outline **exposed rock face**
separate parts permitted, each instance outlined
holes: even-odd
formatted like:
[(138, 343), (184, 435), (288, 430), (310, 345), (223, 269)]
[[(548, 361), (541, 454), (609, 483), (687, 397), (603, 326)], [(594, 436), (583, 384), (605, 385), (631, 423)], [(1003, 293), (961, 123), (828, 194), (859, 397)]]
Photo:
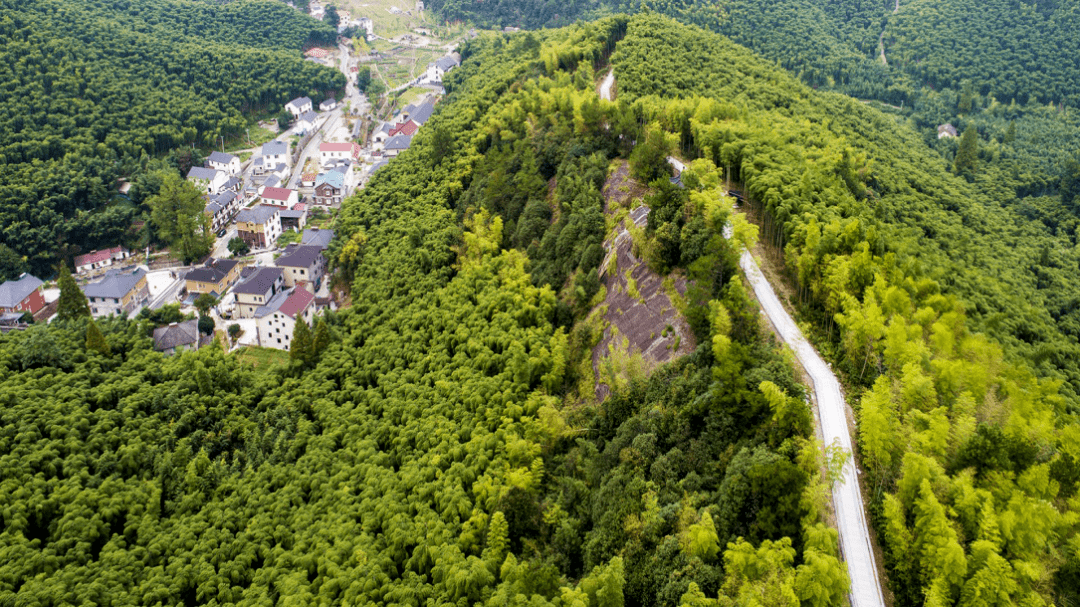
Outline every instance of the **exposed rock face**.
[[(606, 255), (600, 271), (601, 281), (608, 291), (601, 308), (607, 306), (602, 318), (605, 324), (603, 336), (591, 354), (596, 381), (596, 399), (601, 402), (610, 394), (611, 388), (602, 380), (601, 365), (612, 349), (629, 354), (640, 353), (647, 369), (692, 352), (696, 346), (692, 332), (682, 315), (677, 311), (663, 286), (663, 278), (648, 268), (644, 261), (634, 256), (634, 243), (627, 224), (632, 223), (644, 230), (650, 209), (644, 203), (629, 211), (629, 216), (616, 228), (615, 235), (604, 243)], [(631, 182), (625, 164), (610, 176), (604, 188), (607, 213), (613, 213), (617, 208), (626, 206), (642, 189)], [(685, 295), (687, 286), (685, 277), (672, 275), (672, 286), (680, 296)], [(618, 261), (611, 265), (613, 257)]]

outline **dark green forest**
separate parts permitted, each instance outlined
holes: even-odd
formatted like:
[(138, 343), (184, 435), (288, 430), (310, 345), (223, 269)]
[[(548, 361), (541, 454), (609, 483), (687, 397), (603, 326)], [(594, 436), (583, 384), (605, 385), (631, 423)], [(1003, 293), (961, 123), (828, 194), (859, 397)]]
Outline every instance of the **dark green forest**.
[(42, 276), (52, 276), (59, 259), (121, 242), (142, 212), (141, 199), (154, 193), (145, 189), (136, 201), (117, 194), (116, 178), (138, 177), (157, 159), (176, 148), (213, 145), (220, 137), (238, 136), (249, 123), (248, 113), (274, 107), (298, 95), (339, 89), (345, 82), (340, 72), (303, 61), (300, 51), (308, 44), (334, 42), (334, 30), (277, 2), (255, 0), (227, 3), (167, 0), (125, 1), (17, 0), (0, 7), (0, 157), (0, 280), (29, 269)]
[[(648, 375), (614, 362), (621, 387), (600, 405), (576, 388), (600, 327), (582, 303), (577, 276), (596, 276), (595, 246), (605, 231), (598, 187), (626, 134), (605, 128), (618, 114), (595, 100), (594, 72), (626, 31), (627, 21), (615, 19), (535, 36), (482, 38), (463, 48), (466, 61), (447, 83), (449, 95), (412, 146), (343, 207), (333, 252), (339, 272), (350, 280), (354, 306), (329, 318), (328, 345), (277, 371), (245, 367), (215, 347), (166, 359), (151, 350), (146, 319), (63, 320), (0, 336), (0, 553), (0, 601), (6, 604), (386, 604), (676, 605), (685, 603), (838, 605), (848, 588), (835, 531), (828, 527), (828, 461), (812, 438), (811, 415), (789, 361), (756, 321), (758, 313), (736, 271), (736, 250), (718, 233), (730, 215), (714, 192), (695, 192), (692, 202), (666, 216), (699, 226), (693, 264), (698, 286), (689, 295), (700, 345), (691, 355)], [(538, 199), (561, 218), (536, 222)]]

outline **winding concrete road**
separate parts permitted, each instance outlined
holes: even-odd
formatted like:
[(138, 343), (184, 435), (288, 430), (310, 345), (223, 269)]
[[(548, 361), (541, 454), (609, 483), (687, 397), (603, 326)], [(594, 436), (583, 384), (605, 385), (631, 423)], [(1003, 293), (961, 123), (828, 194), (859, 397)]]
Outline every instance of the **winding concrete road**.
[[(803, 335), (776, 295), (772, 287), (749, 252), (744, 251), (739, 264), (751, 284), (764, 312), (782, 338), (792, 349), (812, 381), (824, 441), (826, 445), (838, 444), (848, 453), (853, 451), (845, 412), (846, 404), (837, 379), (829, 367)], [(833, 486), (833, 499), (840, 538), (842, 556), (847, 564), (851, 585), (850, 599), (852, 607), (885, 607), (862, 500), (857, 470), (850, 457), (843, 470), (843, 478)]]
[[(739, 264), (751, 284), (763, 310), (781, 337), (791, 348), (811, 379), (825, 445), (839, 444), (847, 453), (852, 453), (852, 443), (846, 419), (846, 404), (838, 381), (830, 368), (803, 335), (776, 295), (772, 287), (749, 252), (743, 251)], [(843, 469), (843, 477), (832, 488), (841, 548), (841, 556), (847, 564), (851, 584), (850, 601), (852, 607), (885, 607), (860, 490), (857, 469), (850, 457)], [(599, 87), (599, 97), (610, 100), (614, 81), (613, 67)], [(684, 170), (686, 165), (670, 155), (667, 160), (678, 172)]]

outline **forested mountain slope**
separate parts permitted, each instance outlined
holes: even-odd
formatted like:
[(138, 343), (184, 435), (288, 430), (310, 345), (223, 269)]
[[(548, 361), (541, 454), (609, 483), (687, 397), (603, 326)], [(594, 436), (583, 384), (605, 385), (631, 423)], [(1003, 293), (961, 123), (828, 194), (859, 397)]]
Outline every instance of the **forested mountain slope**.
[(988, 596), (1015, 604), (1069, 604), (1078, 598), (1076, 431), (1077, 347), (1070, 282), (1077, 266), (1075, 242), (1046, 235), (1041, 228), (1000, 205), (989, 183), (962, 179), (924, 145), (916, 132), (848, 97), (814, 91), (727, 40), (656, 17), (635, 18), (612, 60), (619, 78), (620, 102), (639, 120), (656, 125), (687, 158), (701, 157), (732, 171), (764, 218), (766, 241), (782, 250), (804, 314), (819, 321), (821, 346), (832, 349), (850, 380), (867, 388), (857, 404), (862, 461), (873, 489), (871, 509), (884, 542), (891, 584), (899, 605), (978, 604)]
[[(613, 12), (650, 10), (720, 33), (784, 67), (810, 85), (892, 105), (890, 110), (915, 122), (930, 143), (936, 126), (950, 122), (962, 129), (976, 127), (984, 146), (980, 155), (981, 166), (997, 165), (1018, 199), (1009, 203), (1020, 207), (1025, 196), (1059, 195), (1069, 204), (1077, 195), (1067, 187), (1080, 173), (1075, 142), (1080, 136), (1074, 109), (1080, 106), (1080, 0), (1047, 0), (1029, 4), (1007, 0), (739, 0), (597, 0), (557, 4), (527, 0), (432, 0), (428, 6), (445, 19), (470, 19), (484, 24), (541, 27)], [(950, 160), (957, 147), (947, 141), (936, 147)], [(1038, 201), (1035, 206), (1057, 206), (1049, 201)]]
[(700, 164), (694, 192), (662, 190), (655, 201), (665, 223), (689, 226), (684, 246), (666, 249), (667, 259), (697, 277), (686, 303), (701, 344), (693, 354), (646, 377), (622, 368), (619, 389), (601, 406), (580, 395), (576, 373), (596, 336), (588, 313), (597, 261), (591, 247), (605, 236), (598, 185), (621, 144), (641, 135), (632, 117), (595, 97), (594, 74), (627, 29), (624, 18), (540, 34), (479, 39), (464, 47), (464, 63), (446, 82), (449, 94), (412, 146), (343, 206), (334, 253), (339, 270), (352, 281), (353, 308), (329, 317), (332, 333), (313, 355), (277, 372), (246, 369), (214, 347), (165, 359), (149, 349), (148, 325), (127, 319), (101, 322), (109, 348), (87, 347), (88, 320), (76, 318), (0, 337), (0, 602), (19, 604), (446, 604), (606, 606), (731, 602), (840, 604), (847, 585), (834, 531), (825, 525), (829, 489), (819, 445), (810, 440), (812, 419), (789, 361), (763, 333), (736, 270), (736, 249), (719, 234), (730, 214), (715, 190), (719, 175)]
[[(445, 19), (471, 19), (484, 24), (521, 26), (532, 28), (556, 25), (599, 13), (649, 10), (716, 31), (797, 73), (811, 84), (829, 86), (856, 96), (911, 103), (922, 88), (960, 90), (965, 80), (972, 81), (980, 93), (1025, 104), (1029, 98), (1080, 106), (1080, 68), (1073, 59), (1080, 53), (1080, 4), (1075, 0), (1050, 0), (1029, 4), (1000, 0), (977, 2), (973, 0), (703, 0), (593, 0), (559, 4), (557, 10), (551, 3), (526, 0), (477, 1), (473, 0), (433, 0), (428, 6)], [(879, 38), (883, 32), (889, 66), (879, 64)]]
[(116, 177), (139, 170), (141, 154), (159, 155), (176, 147), (211, 144), (220, 136), (239, 133), (248, 124), (243, 112), (282, 103), (297, 95), (336, 89), (344, 85), (344, 77), (334, 70), (303, 61), (299, 51), (306, 43), (334, 41), (334, 30), (277, 2), (250, 0), (225, 4), (172, 0), (121, 1), (19, 0), (0, 5), (0, 206), (0, 253), (0, 278), (28, 268), (11, 260), (10, 249), (38, 274), (49, 276), (61, 255), (117, 243), (139, 211), (116, 193)]

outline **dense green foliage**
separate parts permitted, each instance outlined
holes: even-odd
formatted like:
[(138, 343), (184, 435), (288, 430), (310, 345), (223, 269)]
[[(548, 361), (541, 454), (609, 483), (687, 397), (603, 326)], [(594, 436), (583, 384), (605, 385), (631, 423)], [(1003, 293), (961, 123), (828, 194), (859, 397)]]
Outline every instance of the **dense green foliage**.
[[(0, 179), (0, 243), (25, 258), (33, 272), (50, 276), (59, 258), (121, 242), (141, 208), (116, 192), (116, 178), (138, 174), (147, 162), (143, 155), (160, 155), (175, 147), (216, 143), (219, 137), (239, 134), (248, 123), (245, 112), (278, 105), (297, 95), (334, 90), (345, 84), (341, 73), (302, 60), (299, 49), (308, 42), (333, 40), (333, 30), (279, 3), (247, 0), (225, 4), (171, 0), (123, 1), (19, 0), (0, 7)], [(0, 266), (0, 278), (15, 272), (9, 263)]]
[[(62, 321), (0, 336), (0, 602), (37, 604), (450, 604), (590, 606), (716, 604), (753, 596), (783, 596), (806, 605), (837, 604), (847, 588), (835, 532), (823, 525), (829, 495), (818, 446), (808, 439), (811, 418), (790, 365), (758, 327), (757, 314), (735, 272), (735, 249), (715, 232), (727, 216), (714, 193), (696, 192), (712, 202), (683, 211), (688, 221), (708, 211), (711, 243), (696, 261), (703, 271), (692, 305), (702, 310), (701, 345), (691, 356), (650, 376), (630, 372), (624, 387), (601, 406), (578, 400), (572, 368), (588, 354), (594, 322), (559, 311), (569, 296), (558, 283), (592, 265), (586, 252), (596, 241), (590, 223), (615, 137), (599, 130), (619, 109), (595, 102), (591, 72), (624, 32), (625, 21), (613, 20), (533, 37), (522, 49), (495, 37), (469, 43), (464, 64), (446, 84), (451, 93), (413, 145), (342, 207), (334, 255), (350, 282), (354, 307), (317, 325), (292, 365), (279, 371), (253, 370), (215, 347), (164, 358), (150, 349), (148, 321), (109, 319), (91, 341), (87, 319)], [(567, 217), (517, 238), (528, 205), (538, 199)], [(514, 183), (531, 183), (523, 200), (513, 199)], [(435, 131), (454, 140), (440, 151)], [(560, 182), (547, 190), (543, 170)]]
[[(1080, 55), (1080, 4), (1075, 0), (1042, 0), (1033, 4), (1003, 0), (718, 0), (597, 0), (558, 4), (528, 0), (433, 0), (429, 4), (436, 13), (448, 19), (467, 19), (490, 25), (512, 25), (532, 28), (564, 24), (583, 17), (619, 12), (654, 11), (719, 33), (786, 68), (809, 85), (875, 101), (880, 108), (912, 120), (930, 141), (937, 125), (951, 122), (963, 129), (975, 124), (982, 138), (992, 143), (981, 162), (994, 161), (1002, 173), (1001, 187), (1013, 188), (1017, 198), (1058, 194), (1061, 179), (1067, 178), (1066, 162), (1076, 159), (1080, 130), (1074, 110), (1080, 106), (1080, 67), (1074, 59)], [(1016, 201), (1009, 201), (1015, 207), (1047, 206), (1049, 201)], [(949, 159), (956, 152), (955, 143), (943, 142), (938, 148)]]
[[(835, 94), (814, 92), (726, 40), (656, 18), (635, 19), (614, 58), (622, 99), (643, 122), (655, 122), (679, 141), (682, 153), (728, 168), (750, 197), (749, 208), (763, 219), (765, 242), (783, 254), (805, 316), (818, 322), (820, 345), (833, 355), (852, 383), (867, 387), (858, 404), (861, 457), (873, 488), (872, 512), (884, 544), (893, 590), (900, 605), (1067, 604), (1077, 601), (1077, 534), (1076, 465), (1077, 337), (1070, 307), (1056, 304), (1076, 297), (1068, 279), (1077, 266), (1075, 242), (1051, 235), (1001, 204), (1012, 196), (998, 187), (1001, 176), (978, 165), (971, 185), (927, 149), (914, 131), (859, 103)], [(693, 66), (700, 76), (688, 79), (686, 66)]]

